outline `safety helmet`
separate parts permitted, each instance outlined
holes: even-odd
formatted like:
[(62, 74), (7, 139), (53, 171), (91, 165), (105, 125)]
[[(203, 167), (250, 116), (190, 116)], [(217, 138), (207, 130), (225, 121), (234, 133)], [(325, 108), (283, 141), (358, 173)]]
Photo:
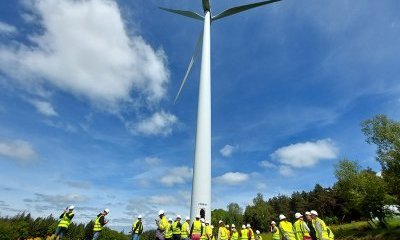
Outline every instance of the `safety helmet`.
[(142, 215), (138, 215), (138, 219), (141, 219), (142, 217)]
[(73, 210), (75, 208), (74, 205), (72, 205), (68, 207), (68, 210)]
[(307, 212), (306, 210), (305, 215), (311, 215), (311, 214), (308, 210)]
[(205, 224), (209, 224), (209, 223), (208, 219), (206, 222), (205, 220)]
[(231, 227), (234, 228), (235, 228), (235, 224), (232, 224)]
[(199, 220), (204, 223), (206, 221), (204, 220), (206, 219), (202, 218)]
[(242, 229), (246, 229), (246, 226), (244, 225), (242, 225)]
[(318, 215), (317, 211), (313, 210), (310, 211), (311, 215), (313, 215), (318, 216)]
[(247, 224), (247, 228), (250, 228), (252, 226), (249, 224)]
[(223, 223), (222, 219), (221, 221), (220, 219), (218, 223), (220, 224)]
[(172, 222), (173, 221), (171, 217), (170, 219), (169, 217), (168, 222)]
[(279, 216), (280, 221), (281, 220), (286, 219), (286, 217), (282, 214), (280, 215)]
[(224, 226), (227, 228), (229, 228), (229, 225)]
[(260, 234), (260, 231), (258, 230), (256, 230), (256, 234)]
[(197, 214), (196, 219), (200, 219), (200, 215), (198, 215)]
[(109, 209), (105, 209), (104, 212), (106, 212), (108, 214), (110, 210)]
[(296, 214), (295, 212), (295, 218), (297, 219), (304, 216), (302, 214), (297, 212)]
[(177, 219), (181, 219), (181, 215), (177, 215), (176, 217)]
[(276, 225), (276, 222), (274, 221), (271, 222), (272, 225)]
[(164, 210), (159, 210), (158, 215), (163, 215), (164, 214)]
[(186, 221), (191, 219), (187, 216), (185, 218)]

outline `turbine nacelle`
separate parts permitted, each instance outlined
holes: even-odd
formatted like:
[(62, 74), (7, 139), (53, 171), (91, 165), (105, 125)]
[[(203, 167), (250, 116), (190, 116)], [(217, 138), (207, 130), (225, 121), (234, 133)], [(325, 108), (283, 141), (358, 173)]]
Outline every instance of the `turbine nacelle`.
[(210, 0), (202, 0), (202, 4), (203, 6), (204, 12), (209, 11), (210, 11), (211, 5), (210, 4)]

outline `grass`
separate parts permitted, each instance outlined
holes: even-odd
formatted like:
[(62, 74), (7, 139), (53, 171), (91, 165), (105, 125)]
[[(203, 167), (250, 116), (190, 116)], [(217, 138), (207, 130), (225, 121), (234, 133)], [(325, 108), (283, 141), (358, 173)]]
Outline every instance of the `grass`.
[[(377, 228), (372, 224), (370, 224), (366, 221), (354, 222), (347, 224), (345, 224), (330, 226), (335, 235), (335, 239), (340, 240), (400, 240), (400, 217), (395, 217), (388, 220), (388, 225), (387, 229)], [(262, 233), (261, 235), (263, 240), (272, 240), (272, 236), (271, 233)]]

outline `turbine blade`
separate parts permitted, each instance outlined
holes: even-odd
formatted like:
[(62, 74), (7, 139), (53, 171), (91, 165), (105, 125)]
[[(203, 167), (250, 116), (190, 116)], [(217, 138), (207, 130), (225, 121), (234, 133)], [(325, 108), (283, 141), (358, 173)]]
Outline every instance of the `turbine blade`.
[(174, 13), (180, 15), (182, 15), (191, 18), (204, 21), (204, 17), (200, 15), (197, 13), (190, 11), (183, 10), (171, 9), (162, 7), (158, 7), (161, 9), (168, 12)]
[(203, 31), (202, 30), (198, 38), (194, 52), (192, 56), (188, 67), (184, 77), (182, 81), (179, 89), (174, 101), (174, 105), (175, 104), (180, 95), (181, 92), (186, 81), (188, 77), (192, 67), (199, 53), (202, 46), (203, 35)]
[(282, 0), (266, 0), (268, 1), (263, 1), (249, 4), (245, 5), (238, 6), (236, 7), (230, 8), (212, 17), (212, 20), (216, 20), (238, 13), (254, 8), (265, 5), (280, 1)]

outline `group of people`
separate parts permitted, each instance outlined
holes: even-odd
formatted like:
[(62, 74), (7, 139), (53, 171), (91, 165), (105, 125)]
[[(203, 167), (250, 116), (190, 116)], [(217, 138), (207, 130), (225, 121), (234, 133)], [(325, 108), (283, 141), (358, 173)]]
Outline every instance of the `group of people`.
[[(54, 235), (53, 234), (52, 240), (57, 239), (61, 240), (66, 232), (69, 226), (70, 225), (75, 214), (74, 211), (74, 206), (72, 205), (68, 207), (64, 210), (64, 211), (60, 216), (58, 225)], [(94, 236), (93, 235), (93, 240), (97, 240), (99, 237), (103, 228), (108, 222), (109, 221), (105, 219), (105, 216), (109, 213), (109, 209), (105, 209), (105, 210), (98, 214), (94, 222), (93, 230)]]
[(305, 212), (306, 220), (300, 212), (295, 214), (296, 221), (292, 224), (282, 213), (279, 217), (280, 221), (278, 227), (275, 221), (271, 221), (271, 230), (273, 240), (324, 240), (334, 240), (334, 235), (330, 228), (326, 225), (324, 221), (318, 217), (317, 211), (313, 210)]

